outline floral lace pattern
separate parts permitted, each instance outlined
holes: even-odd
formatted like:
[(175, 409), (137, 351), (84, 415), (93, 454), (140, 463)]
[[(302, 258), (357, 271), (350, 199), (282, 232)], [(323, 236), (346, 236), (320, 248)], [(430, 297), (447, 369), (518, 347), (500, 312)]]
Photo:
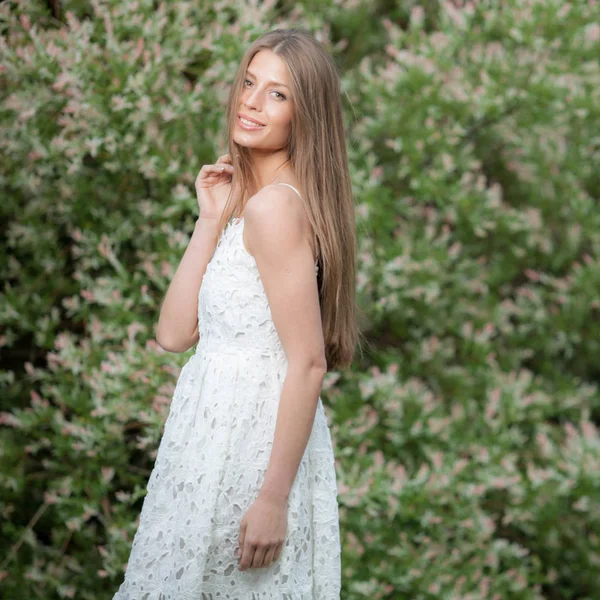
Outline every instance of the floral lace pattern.
[(270, 457), (280, 395), (287, 368), (285, 353), (276, 331), (255, 261), (243, 245), (243, 218), (228, 222), (207, 267), (198, 297), (199, 342), (179, 376), (143, 504), (124, 579), (113, 600), (339, 600), (341, 585), (341, 554), (335, 464), (330, 432), (323, 406), (319, 397), (313, 428), (289, 496), (286, 540), (280, 556), (270, 567), (240, 571), (236, 555), (241, 519), (258, 495)]

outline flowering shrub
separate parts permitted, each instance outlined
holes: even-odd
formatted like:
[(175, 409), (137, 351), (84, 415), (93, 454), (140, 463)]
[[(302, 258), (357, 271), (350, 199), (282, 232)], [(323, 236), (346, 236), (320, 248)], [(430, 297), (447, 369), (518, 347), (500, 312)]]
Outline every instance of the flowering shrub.
[(110, 598), (120, 582), (179, 369), (188, 357), (163, 352), (153, 339), (158, 307), (188, 241), (197, 209), (192, 185), (201, 166), (225, 151), (224, 110), (229, 86), (241, 53), (257, 35), (276, 26), (308, 28), (330, 48), (342, 70), (360, 249), (358, 287), (369, 343), (351, 371), (328, 374), (323, 391), (336, 451), (343, 550), (343, 599), (441, 598), (474, 599), (598, 597), (600, 557), (600, 394), (598, 390), (600, 239), (598, 152), (600, 32), (597, 1), (517, 0), (502, 3), (456, 2), (327, 2), (181, 2), (109, 1), (47, 3), (62, 12), (51, 15), (46, 4), (29, 1), (2, 4), (3, 190), (2, 298), (1, 497), (0, 584), (6, 599)]

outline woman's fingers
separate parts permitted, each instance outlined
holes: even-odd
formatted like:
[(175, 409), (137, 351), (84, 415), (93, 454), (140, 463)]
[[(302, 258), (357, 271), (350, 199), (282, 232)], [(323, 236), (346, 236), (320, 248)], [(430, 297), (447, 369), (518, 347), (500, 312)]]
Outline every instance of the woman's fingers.
[(259, 547), (257, 546), (255, 550), (253, 558), (249, 568), (260, 568), (263, 566), (266, 550), (265, 548)]
[(233, 172), (233, 166), (226, 164), (217, 164), (213, 165), (204, 165), (201, 169), (198, 176), (201, 180), (211, 176), (218, 176), (225, 173), (229, 175)]
[(277, 545), (272, 545), (274, 546), (270, 546), (265, 555), (262, 563), (262, 567), (267, 568), (272, 565), (274, 561), (274, 557), (278, 547)]
[(216, 162), (218, 164), (222, 163), (226, 163), (231, 164), (232, 161), (229, 153), (225, 154), (220, 156), (219, 157)]
[(214, 177), (224, 173), (232, 176), (233, 170), (233, 166), (231, 163), (231, 157), (229, 153), (219, 156), (216, 163), (203, 165), (198, 175), (198, 179), (204, 179)]

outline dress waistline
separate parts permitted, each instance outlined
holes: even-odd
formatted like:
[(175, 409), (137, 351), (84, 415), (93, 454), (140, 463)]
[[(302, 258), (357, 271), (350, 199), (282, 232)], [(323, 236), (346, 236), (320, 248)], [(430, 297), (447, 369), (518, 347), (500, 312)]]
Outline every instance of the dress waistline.
[(281, 348), (247, 348), (226, 346), (205, 348), (199, 344), (196, 348), (194, 355), (206, 355), (211, 354), (241, 356), (261, 356), (269, 358), (285, 358), (286, 356), (285, 351)]

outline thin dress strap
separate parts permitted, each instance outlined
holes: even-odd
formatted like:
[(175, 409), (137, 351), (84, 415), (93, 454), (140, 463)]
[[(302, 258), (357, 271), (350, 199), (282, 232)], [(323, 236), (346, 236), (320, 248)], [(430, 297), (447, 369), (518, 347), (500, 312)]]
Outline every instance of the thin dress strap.
[[(293, 186), (290, 184), (281, 182), (275, 185), (285, 185), (291, 188), (292, 189), (297, 193), (300, 198), (302, 198), (302, 197), (297, 189)], [(318, 256), (317, 239), (316, 234), (314, 234), (315, 253), (316, 252), (317, 254), (317, 258)], [(315, 262), (316, 267), (318, 262), (318, 257)]]

